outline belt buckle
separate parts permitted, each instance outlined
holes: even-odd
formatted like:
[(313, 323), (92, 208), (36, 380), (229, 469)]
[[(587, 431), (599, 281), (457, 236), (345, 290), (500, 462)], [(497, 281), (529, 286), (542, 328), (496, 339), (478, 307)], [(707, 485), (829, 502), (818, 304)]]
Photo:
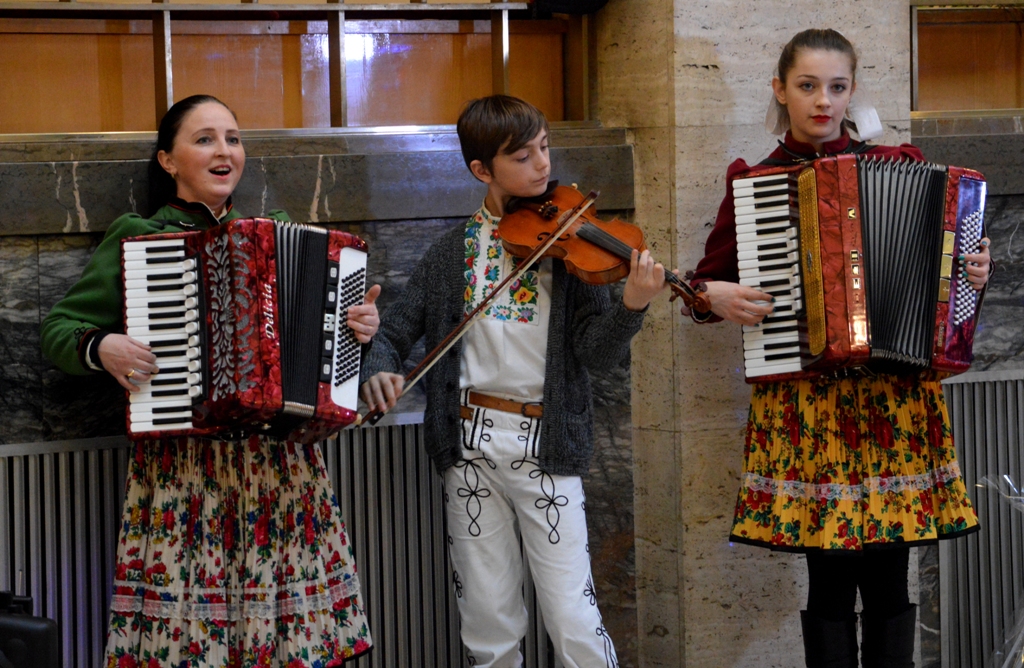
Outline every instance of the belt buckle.
[(528, 406), (542, 406), (542, 402), (537, 402), (523, 402), (520, 407), (520, 412), (523, 417), (529, 417), (526, 413)]

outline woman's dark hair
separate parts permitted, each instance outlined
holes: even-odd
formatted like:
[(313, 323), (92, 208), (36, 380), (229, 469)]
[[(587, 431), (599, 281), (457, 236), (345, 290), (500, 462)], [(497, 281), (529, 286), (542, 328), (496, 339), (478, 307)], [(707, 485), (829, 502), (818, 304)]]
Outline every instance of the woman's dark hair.
[(467, 167), (475, 160), (479, 160), (490, 172), (495, 157), (507, 142), (502, 152), (508, 155), (517, 151), (548, 127), (547, 119), (541, 111), (531, 104), (521, 99), (505, 95), (493, 95), (468, 102), (458, 120), (457, 130), (464, 159)]
[(810, 29), (801, 32), (796, 35), (785, 45), (779, 58), (777, 71), (780, 80), (784, 85), (788, 74), (794, 66), (798, 52), (802, 49), (833, 51), (846, 54), (850, 58), (852, 71), (855, 77), (857, 65), (857, 55), (852, 43), (837, 31), (830, 29)]
[(149, 185), (148, 203), (150, 216), (165, 205), (175, 196), (177, 191), (175, 181), (159, 164), (157, 156), (160, 151), (171, 152), (177, 135), (186, 116), (199, 105), (210, 102), (217, 103), (231, 111), (221, 100), (209, 95), (194, 95), (176, 102), (165, 114), (161, 120), (158, 130), (156, 147), (148, 167)]

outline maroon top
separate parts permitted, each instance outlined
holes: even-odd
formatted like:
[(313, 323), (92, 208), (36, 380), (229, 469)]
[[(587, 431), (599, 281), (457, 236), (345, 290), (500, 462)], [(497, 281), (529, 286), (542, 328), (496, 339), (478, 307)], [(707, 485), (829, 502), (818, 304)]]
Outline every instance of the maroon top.
[[(738, 282), (738, 273), (734, 205), (732, 182), (735, 177), (752, 169), (743, 159), (737, 159), (728, 168), (726, 178), (726, 194), (720, 206), (715, 225), (705, 244), (705, 255), (697, 266), (692, 281), (694, 285), (711, 280)], [(788, 131), (785, 137), (784, 146), (780, 145), (770, 155), (768, 160), (794, 163), (847, 152), (851, 149), (851, 138), (845, 131), (841, 137), (823, 145), (824, 155), (819, 155), (812, 145), (795, 140)], [(925, 160), (920, 150), (911, 144), (903, 144), (897, 147), (874, 145), (868, 147), (861, 154), (919, 161)], [(698, 322), (716, 322), (722, 319), (713, 315), (706, 320), (698, 318)]]

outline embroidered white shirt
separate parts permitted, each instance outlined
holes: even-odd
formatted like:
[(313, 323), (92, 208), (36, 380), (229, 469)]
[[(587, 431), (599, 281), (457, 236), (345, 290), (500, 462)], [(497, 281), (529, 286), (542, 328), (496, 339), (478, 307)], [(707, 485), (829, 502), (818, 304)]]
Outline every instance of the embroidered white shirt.
[[(520, 279), (504, 289), (464, 337), (460, 374), (460, 388), (521, 401), (542, 401), (552, 280), (551, 259), (539, 262), (539, 270), (526, 271)], [(502, 248), (497, 227), (498, 220), (483, 207), (466, 223), (466, 274), (465, 313), (470, 313), (515, 268), (514, 259)]]

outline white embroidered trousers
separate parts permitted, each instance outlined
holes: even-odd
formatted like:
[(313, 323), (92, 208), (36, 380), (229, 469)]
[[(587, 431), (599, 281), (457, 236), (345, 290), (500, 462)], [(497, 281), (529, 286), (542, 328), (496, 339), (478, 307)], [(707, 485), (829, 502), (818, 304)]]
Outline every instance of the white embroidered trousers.
[(445, 472), (444, 479), (453, 580), (461, 618), (461, 635), (476, 667), (517, 668), (523, 664), (519, 649), (529, 624), (522, 594), (523, 565), (515, 526), (518, 522), (543, 619), (556, 653), (567, 668), (617, 667), (615, 648), (603, 625), (596, 601), (588, 550), (584, 495), (581, 478), (552, 475), (540, 469), (537, 458), (540, 420), (476, 407), (473, 419), (463, 419), (463, 460)]

